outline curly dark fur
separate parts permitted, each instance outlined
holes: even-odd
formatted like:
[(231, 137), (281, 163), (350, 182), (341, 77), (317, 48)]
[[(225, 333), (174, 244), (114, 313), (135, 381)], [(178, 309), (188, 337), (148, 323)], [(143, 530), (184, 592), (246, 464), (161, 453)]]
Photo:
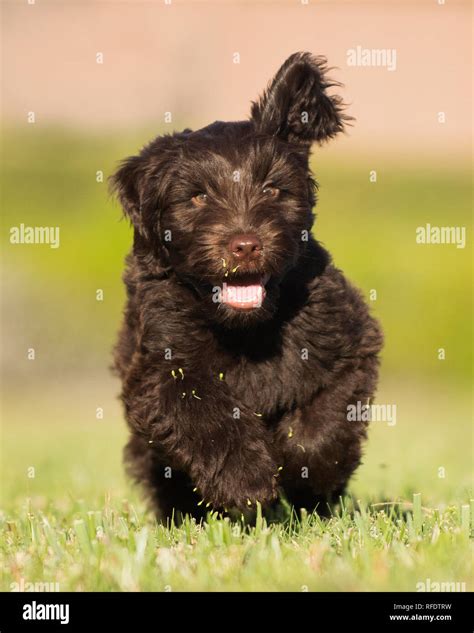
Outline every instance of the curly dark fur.
[[(128, 296), (124, 322), (115, 354), (115, 365), (123, 383), (122, 398), (131, 435), (124, 454), (129, 473), (146, 487), (157, 514), (164, 517), (188, 512), (199, 518), (207, 509), (246, 508), (257, 500), (268, 507), (282, 490), (295, 507), (315, 508), (341, 493), (360, 461), (367, 423), (347, 421), (347, 405), (365, 402), (374, 395), (382, 337), (361, 296), (332, 264), (329, 255), (311, 236), (316, 186), (308, 167), (311, 141), (323, 142), (343, 130), (346, 119), (340, 98), (325, 93), (334, 84), (326, 78), (326, 60), (298, 52), (286, 61), (260, 100), (254, 104), (249, 122), (215, 123), (195, 132), (188, 130), (155, 139), (137, 155), (124, 161), (113, 178), (113, 186), (134, 228), (134, 242), (124, 278)], [(227, 280), (268, 278), (262, 306), (244, 310), (213, 301), (213, 290)], [(232, 237), (243, 234), (259, 239), (256, 257), (242, 261), (229, 246)], [(202, 203), (195, 204), (197, 194), (207, 194)]]

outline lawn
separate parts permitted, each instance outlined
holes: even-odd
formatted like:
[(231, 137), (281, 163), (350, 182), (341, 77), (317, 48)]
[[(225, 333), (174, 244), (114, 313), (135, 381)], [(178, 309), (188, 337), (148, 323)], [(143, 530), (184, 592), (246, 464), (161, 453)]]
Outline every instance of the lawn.
[[(268, 523), (260, 517), (253, 526), (211, 514), (202, 526), (190, 520), (180, 527), (158, 525), (121, 474), (120, 453), (125, 435), (118, 404), (111, 404), (103, 420), (95, 420), (95, 402), (81, 400), (74, 406), (58, 392), (53, 419), (42, 419), (51, 402), (38, 396), (33, 412), (28, 402), (14, 404), (9, 425), (4, 434), (4, 496), (7, 500), (0, 518), (2, 589), (7, 591), (18, 582), (58, 583), (59, 590), (247, 591), (416, 590), (419, 583), (436, 582), (463, 583), (466, 590), (472, 589), (470, 531), (474, 514), (474, 506), (469, 497), (469, 471), (464, 439), (469, 433), (469, 400), (460, 393), (436, 393), (387, 385), (384, 393), (397, 393), (400, 413), (396, 427), (373, 421), (364, 463), (354, 479), (349, 496), (327, 521), (311, 514), (299, 521), (283, 503), (278, 521)], [(446, 452), (446, 433), (448, 425), (452, 444)], [(103, 390), (112, 392), (117, 385), (108, 383)]]

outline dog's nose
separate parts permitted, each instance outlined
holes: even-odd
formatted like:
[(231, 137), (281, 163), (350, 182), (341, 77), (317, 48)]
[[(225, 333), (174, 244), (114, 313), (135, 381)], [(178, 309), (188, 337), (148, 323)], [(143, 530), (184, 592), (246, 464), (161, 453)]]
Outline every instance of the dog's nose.
[(243, 260), (256, 259), (260, 256), (262, 248), (262, 243), (256, 235), (252, 234), (241, 234), (233, 237), (229, 244), (229, 249), (233, 256), (238, 259)]

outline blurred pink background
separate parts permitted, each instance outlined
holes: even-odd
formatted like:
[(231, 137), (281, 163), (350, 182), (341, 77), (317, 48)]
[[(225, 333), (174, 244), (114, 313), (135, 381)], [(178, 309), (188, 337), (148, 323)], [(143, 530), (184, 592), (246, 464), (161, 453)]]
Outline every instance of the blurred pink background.
[[(253, 0), (206, 1), (190, 0), (118, 1), (87, 2), (38, 0), (31, 6), (26, 0), (8, 1), (3, 2), (3, 109), (8, 124), (26, 125), (27, 111), (35, 111), (38, 125), (57, 124), (99, 130), (125, 128), (130, 132), (151, 124), (163, 130), (165, 112), (170, 111), (174, 119), (168, 128), (201, 127), (216, 119), (231, 120), (246, 118), (249, 107), (285, 58), (299, 49), (327, 56), (330, 64), (339, 67), (332, 75), (346, 85), (342, 93), (358, 123), (337, 144), (337, 152), (382, 150), (410, 156), (422, 154), (445, 163), (447, 156), (464, 157), (469, 153), (471, 138), (471, 2), (450, 0), (438, 5), (438, 0), (349, 1)], [(357, 67), (347, 65), (347, 50), (357, 47), (397, 50), (397, 69), (392, 72), (384, 67)], [(439, 111), (445, 112), (446, 123), (438, 123)], [(96, 53), (103, 52), (103, 64), (96, 63)], [(240, 53), (240, 64), (233, 63), (233, 53)]]

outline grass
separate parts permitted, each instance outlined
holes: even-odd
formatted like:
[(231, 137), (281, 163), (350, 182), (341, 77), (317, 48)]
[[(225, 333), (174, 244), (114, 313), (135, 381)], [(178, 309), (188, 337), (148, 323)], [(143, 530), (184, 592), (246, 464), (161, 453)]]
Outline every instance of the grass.
[(6, 586), (22, 577), (31, 582), (56, 582), (62, 590), (82, 591), (248, 591), (415, 590), (414, 581), (441, 579), (445, 582), (467, 580), (469, 573), (469, 505), (461, 507), (451, 506), (442, 511), (431, 508), (416, 509), (416, 505), (369, 506), (346, 499), (340, 512), (329, 520), (322, 520), (316, 515), (308, 515), (298, 522), (290, 513), (283, 522), (269, 524), (259, 516), (254, 527), (211, 514), (205, 523), (197, 525), (193, 520), (187, 520), (184, 526), (167, 528), (153, 524), (133, 504), (108, 502), (95, 510), (88, 510), (73, 502), (67, 511), (35, 512), (28, 506), (17, 520), (2, 520), (6, 533), (2, 547)]
[[(470, 461), (464, 447), (469, 431), (469, 395), (453, 387), (445, 392), (428, 387), (383, 383), (380, 397), (386, 401), (395, 393), (400, 410), (396, 427), (373, 422), (364, 462), (351, 484), (350, 494), (329, 520), (308, 514), (299, 522), (284, 503), (277, 521), (270, 524), (260, 517), (254, 526), (209, 514), (206, 522), (199, 525), (190, 519), (182, 527), (158, 525), (147, 511), (137, 491), (125, 481), (119, 456), (126, 436), (118, 404), (112, 399), (117, 384), (105, 383), (72, 407), (63, 387), (36, 396), (34, 412), (28, 401), (7, 403), (8, 426), (4, 429), (3, 474), (3, 510), (0, 514), (0, 547), (1, 589), (8, 591), (15, 582), (59, 583), (59, 590), (122, 591), (355, 591), (414, 591), (420, 581), (465, 583), (466, 590), (472, 589), (470, 532), (474, 516), (474, 507), (470, 501)], [(103, 419), (95, 419), (96, 402), (105, 403)], [(446, 447), (446, 426), (450, 410), (451, 447)]]

